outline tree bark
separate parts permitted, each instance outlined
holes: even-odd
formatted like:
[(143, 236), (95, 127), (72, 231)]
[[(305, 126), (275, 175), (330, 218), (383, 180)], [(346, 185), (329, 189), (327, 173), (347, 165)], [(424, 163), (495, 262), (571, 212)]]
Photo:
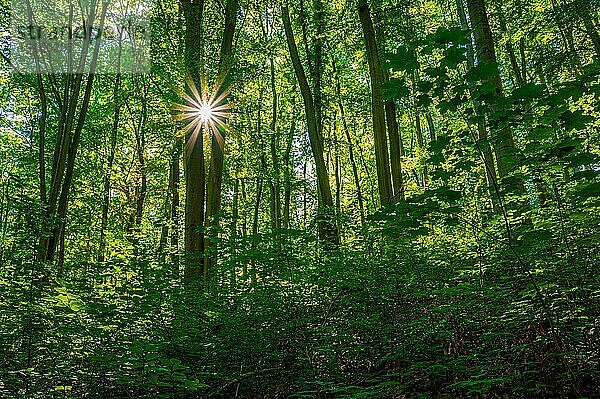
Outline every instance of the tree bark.
[[(385, 100), (385, 114), (390, 146), (390, 157), (393, 192), (392, 202), (395, 203), (404, 198), (404, 181), (402, 167), (402, 155), (404, 151), (403, 147), (402, 138), (400, 134), (398, 125), (395, 100)], [(384, 67), (383, 72), (385, 82), (389, 82), (389, 72)]]
[(273, 169), (273, 177), (271, 198), (272, 202), (272, 213), (273, 215), (272, 224), (275, 229), (281, 228), (281, 222), (280, 173), (280, 167), (277, 144), (279, 140), (279, 136), (277, 130), (277, 122), (278, 102), (275, 77), (275, 70), (274, 61), (271, 55), (270, 62), (271, 92), (272, 92), (272, 116), (270, 128), (271, 133), (270, 148), (271, 158)]
[[(210, 166), (207, 184), (206, 225), (209, 230), (209, 236), (215, 236), (219, 225), (218, 214), (221, 208), (224, 154), (226, 135), (224, 129), (219, 129), (219, 134), (214, 133), (211, 137), (211, 153)], [(225, 8), (225, 21), (220, 53), (219, 72), (219, 79), (222, 83), (219, 93), (227, 90), (229, 85), (229, 71), (232, 62), (233, 46), (233, 40), (236, 28), (238, 5), (238, 0), (227, 0)], [(206, 264), (204, 270), (205, 278), (209, 273), (211, 268), (216, 259), (216, 253), (208, 253), (205, 257)], [(206, 237), (205, 250), (212, 249), (214, 252), (214, 244), (210, 237)]]
[[(495, 211), (499, 211), (496, 189), (496, 169), (492, 153), (489, 145), (482, 146), (479, 147), (484, 165), (484, 171), (490, 199), (490, 203)], [(462, 30), (469, 30), (470, 28), (466, 18), (466, 14), (464, 9), (463, 0), (456, 0), (457, 10)], [(475, 60), (473, 47), (470, 34), (468, 45), (467, 43), (467, 69), (473, 68)], [(488, 137), (487, 129), (483, 122), (477, 122), (477, 141), (486, 141)], [(479, 102), (474, 100), (473, 101), (473, 105), (476, 112), (479, 112)]]
[(284, 163), (284, 195), (283, 218), (283, 228), (288, 229), (290, 228), (290, 218), (291, 196), (292, 186), (291, 182), (293, 170), (293, 165), (291, 162), (291, 153), (296, 124), (295, 105), (294, 102), (293, 108), (291, 125), (287, 140), (286, 150), (283, 161)]
[[(100, 44), (100, 39), (95, 42), (89, 62), (89, 73), (84, 74), (84, 69), (88, 60), (90, 40), (84, 40), (77, 67), (76, 72), (66, 74), (66, 81), (63, 94), (63, 105), (59, 105), (60, 115), (54, 152), (50, 183), (50, 192), (46, 208), (46, 217), (50, 218), (55, 217), (59, 220), (49, 235), (43, 233), (39, 241), (40, 245), (40, 252), (39, 257), (50, 261), (54, 260), (55, 253), (61, 236), (65, 228), (65, 219), (68, 207), (68, 200), (73, 179), (74, 166), (81, 134), (87, 114), (91, 95)], [(101, 31), (104, 27), (107, 3), (103, 2), (100, 11), (100, 21), (97, 25)], [(97, 8), (92, 6), (86, 22), (90, 25), (94, 25), (97, 17)], [(81, 97), (81, 88), (85, 76), (85, 87), (82, 99)], [(80, 103), (81, 105), (77, 114), (77, 107)], [(72, 11), (69, 16), (72, 20)]]
[(371, 109), (373, 121), (378, 187), (380, 203), (383, 207), (392, 203), (392, 189), (389, 159), (387, 145), (384, 107), (382, 85), (384, 79), (378, 52), (372, 20), (368, 4), (365, 0), (360, 0), (358, 6), (358, 11), (362, 28), (366, 50), (366, 54), (369, 66), (371, 85)]
[[(519, 67), (514, 48), (510, 37), (506, 40), (505, 49), (508, 55), (510, 63), (515, 79), (516, 86), (521, 87), (523, 84), (523, 80), (522, 73)], [(500, 29), (504, 35), (508, 35), (508, 30), (504, 16), (504, 12), (500, 3), (497, 3), (496, 6)]]
[(180, 199), (179, 195), (180, 175), (180, 161), (182, 142), (182, 138), (177, 138), (175, 141), (170, 167), (170, 173), (172, 177), (169, 188), (171, 195), (171, 210), (170, 214), (171, 220), (171, 237), (170, 241), (171, 249), (171, 261), (175, 268), (177, 269), (179, 265), (179, 211)]
[[(424, 143), (420, 114), (418, 109), (415, 109), (415, 124), (417, 140), (417, 145), (419, 149), (419, 154), (425, 150)], [(428, 172), (427, 165), (423, 163), (422, 168), (422, 186), (425, 190), (427, 188), (428, 176)]]
[[(184, 246), (185, 258), (184, 279), (189, 283), (198, 283), (204, 275), (204, 231), (205, 171), (203, 129), (197, 129), (186, 134), (186, 139), (184, 163), (186, 184)], [(186, 27), (184, 40), (185, 44), (185, 64), (187, 73), (192, 82), (198, 88), (200, 84), (203, 46), (202, 27), (202, 22), (204, 10), (204, 0), (182, 0), (181, 4), (183, 11)], [(191, 90), (188, 86), (187, 91), (191, 94)]]
[(583, 21), (585, 28), (594, 49), (596, 55), (600, 57), (600, 35), (596, 26), (592, 12), (591, 4), (590, 0), (583, 0), (581, 4), (581, 17)]
[(298, 84), (303, 98), (305, 113), (309, 135), (309, 139), (313, 155), (317, 177), (317, 182), (319, 194), (319, 198), (324, 209), (320, 209), (323, 220), (319, 223), (320, 229), (320, 237), (330, 246), (335, 248), (339, 246), (339, 234), (335, 225), (332, 220), (331, 214), (334, 208), (333, 200), (326, 166), (323, 154), (324, 152), (322, 138), (319, 133), (313, 97), (302, 65), (300, 60), (291, 25), (288, 8), (282, 5), (282, 17), (289, 51)]
[[(477, 51), (477, 59), (479, 63), (492, 64), (496, 64), (497, 61), (495, 51), (495, 47), (487, 15), (487, 12), (484, 0), (467, 0), (467, 4)], [(494, 148), (496, 158), (498, 177), (503, 178), (510, 172), (514, 165), (514, 158), (515, 148), (512, 133), (507, 127), (499, 132)], [(498, 72), (488, 80), (496, 87), (496, 95), (500, 97), (504, 96), (502, 84)], [(491, 105), (492, 111), (495, 110), (495, 106)]]
[(354, 153), (354, 151), (350, 133), (348, 128), (345, 111), (342, 101), (341, 92), (341, 86), (335, 60), (334, 58), (332, 62), (336, 81), (336, 93), (337, 103), (340, 113), (340, 115), (349, 153), (349, 158), (356, 187), (357, 200), (359, 207), (361, 226), (364, 226), (365, 222), (365, 215), (362, 191), (361, 190), (361, 185)]
[(112, 129), (109, 147), (109, 154), (107, 168), (104, 181), (102, 212), (98, 254), (97, 259), (98, 262), (104, 262), (105, 260), (106, 241), (105, 232), (107, 227), (110, 198), (111, 176), (116, 150), (116, 145), (120, 116), (121, 106), (120, 99), (121, 77), (119, 69), (117, 69), (117, 74), (115, 78), (115, 83), (113, 93), (114, 112)]

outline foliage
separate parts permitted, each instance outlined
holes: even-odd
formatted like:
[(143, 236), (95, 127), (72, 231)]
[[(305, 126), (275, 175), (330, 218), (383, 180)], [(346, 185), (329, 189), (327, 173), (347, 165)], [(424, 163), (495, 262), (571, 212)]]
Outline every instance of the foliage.
[[(385, 101), (395, 106), (402, 149), (403, 198), (383, 208), (379, 204), (370, 101), (368, 58), (354, 2), (313, 0), (291, 5), (292, 26), (313, 93), (319, 91), (324, 154), (335, 209), (322, 209), (301, 98), (287, 49), (278, 3), (241, 1), (230, 78), (232, 114), (226, 139), (220, 223), (209, 226), (207, 257), (215, 261), (209, 275), (195, 282), (185, 278), (184, 215), (186, 151), (181, 127), (171, 108), (180, 101), (185, 82), (183, 18), (176, 4), (159, 0), (149, 14), (154, 34), (151, 73), (96, 76), (77, 154), (66, 216), (49, 215), (41, 190), (39, 165), (45, 159), (48, 175), (55, 164), (52, 152), (41, 153), (40, 120), (46, 123), (45, 149), (57, 146), (61, 105), (51, 97), (47, 119), (41, 118), (40, 81), (48, 86), (68, 82), (67, 76), (11, 74), (3, 58), (0, 91), (0, 396), (8, 398), (468, 398), (595, 397), (600, 383), (600, 235), (600, 40), (595, 48), (594, 30), (598, 30), (596, 1), (551, 2), (514, 0), (485, 2), (495, 42), (496, 63), (478, 62), (472, 31), (463, 25), (457, 5), (422, 0), (369, 2), (385, 71), (391, 76), (382, 86)], [(207, 82), (216, 81), (223, 15), (222, 2), (205, 1), (202, 44)], [(508, 134), (514, 139), (507, 175), (490, 179), (486, 153), (495, 159)], [(62, 224), (65, 228), (55, 260), (39, 257), (42, 239)], [(325, 213), (342, 235), (340, 248), (324, 245), (318, 234)], [(0, 18), (6, 26), (8, 4), (3, 0)], [(208, 165), (212, 149), (207, 135), (204, 148)], [(4, 34), (0, 38), (0, 52), (10, 47)]]

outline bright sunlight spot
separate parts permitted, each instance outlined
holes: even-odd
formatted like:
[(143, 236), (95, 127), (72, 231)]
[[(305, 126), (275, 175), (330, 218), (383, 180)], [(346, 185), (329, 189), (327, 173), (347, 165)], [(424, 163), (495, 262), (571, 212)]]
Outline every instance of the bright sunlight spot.
[(209, 121), (213, 117), (211, 105), (207, 103), (203, 103), (199, 109), (198, 109), (197, 113), (203, 123)]
[(221, 90), (221, 84), (217, 83), (211, 91), (205, 81), (201, 82), (201, 87), (198, 89), (192, 80), (188, 78), (188, 91), (182, 94), (186, 104), (174, 104), (175, 110), (179, 111), (178, 119), (186, 123), (184, 131), (189, 134), (186, 145), (187, 151), (191, 150), (202, 136), (203, 132), (212, 134), (221, 145), (223, 145), (223, 137), (222, 132), (227, 129), (226, 123), (230, 115), (229, 111), (231, 106), (226, 99), (230, 90)]

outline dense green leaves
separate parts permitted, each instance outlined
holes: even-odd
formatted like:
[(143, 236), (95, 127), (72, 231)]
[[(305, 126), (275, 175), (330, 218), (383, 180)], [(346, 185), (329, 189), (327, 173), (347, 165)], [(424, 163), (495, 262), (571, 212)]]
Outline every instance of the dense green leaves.
[[(4, 56), (0, 65), (0, 397), (13, 398), (381, 398), (490, 398), (595, 397), (600, 381), (600, 276), (598, 271), (600, 186), (600, 65), (595, 41), (597, 0), (568, 2), (485, 2), (494, 45), (479, 49), (466, 4), (423, 1), (367, 1), (385, 82), (374, 90), (385, 99), (385, 149), (396, 156), (385, 164), (396, 173), (391, 205), (380, 208), (376, 170), (384, 152), (375, 154), (368, 58), (355, 2), (314, 0), (289, 3), (291, 24), (313, 99), (334, 204), (323, 213), (303, 108), (284, 35), (279, 4), (264, 2), (239, 2), (235, 49), (229, 70), (231, 111), (225, 143), (221, 223), (204, 242), (212, 247), (198, 259), (214, 261), (213, 272), (193, 283), (185, 278), (184, 225), (185, 173), (190, 147), (172, 104), (185, 102), (184, 36), (182, 8), (198, 1), (158, 2), (148, 12), (154, 38), (150, 74), (97, 75), (77, 154), (65, 217), (49, 215), (42, 191), (40, 166), (45, 159), (46, 179), (53, 178), (63, 92), (54, 89), (69, 82), (68, 76), (10, 74)], [(203, 1), (202, 40), (193, 45), (209, 87), (218, 79), (224, 2)], [(0, 52), (10, 56), (8, 1), (0, 0)], [(320, 227), (325, 218), (340, 231), (341, 246), (334, 249), (323, 244)], [(54, 261), (38, 256), (45, 238), (63, 224)], [(211, 131), (203, 135), (207, 170), (211, 168)], [(42, 120), (40, 82), (46, 87), (49, 112)], [(482, 63), (482, 50), (495, 55), (496, 63)], [(40, 122), (47, 121), (43, 147)]]

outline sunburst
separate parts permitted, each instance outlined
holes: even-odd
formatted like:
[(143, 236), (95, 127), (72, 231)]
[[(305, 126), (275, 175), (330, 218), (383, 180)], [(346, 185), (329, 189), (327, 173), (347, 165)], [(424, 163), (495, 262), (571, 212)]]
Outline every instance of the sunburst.
[(222, 82), (218, 82), (211, 92), (208, 86), (205, 79), (201, 79), (201, 87), (199, 91), (192, 79), (188, 77), (187, 82), (188, 91), (183, 94), (183, 99), (187, 102), (184, 104), (175, 104), (174, 108), (180, 112), (176, 118), (187, 123), (184, 128), (185, 135), (189, 135), (186, 145), (186, 151), (188, 155), (196, 144), (198, 137), (202, 134), (205, 127), (207, 132), (211, 133), (223, 149), (224, 141), (222, 132), (227, 131), (227, 121), (230, 116), (230, 103), (226, 100), (229, 93), (228, 89), (222, 90)]

